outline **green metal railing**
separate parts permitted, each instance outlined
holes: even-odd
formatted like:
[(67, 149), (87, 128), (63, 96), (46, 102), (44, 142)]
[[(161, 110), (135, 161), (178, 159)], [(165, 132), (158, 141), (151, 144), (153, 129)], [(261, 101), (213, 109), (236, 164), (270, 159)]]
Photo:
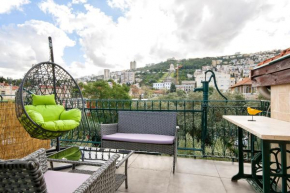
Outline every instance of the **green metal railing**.
[[(84, 145), (100, 145), (100, 123), (117, 123), (119, 119), (117, 115), (118, 111), (166, 111), (177, 112), (178, 115), (177, 120), (180, 129), (178, 133), (178, 155), (197, 157), (199, 156), (208, 157), (215, 157), (235, 159), (237, 158), (237, 129), (235, 125), (230, 124), (221, 117), (224, 115), (247, 115), (247, 107), (249, 106), (264, 111), (260, 115), (269, 116), (269, 101), (207, 101), (207, 108), (204, 107), (204, 101), (182, 100), (86, 100), (86, 106), (81, 125), (76, 129), (61, 138), (61, 143), (70, 143)], [(207, 128), (203, 130), (202, 123), (202, 116), (205, 108), (207, 113)], [(246, 148), (248, 148), (249, 144), (247, 139), (249, 139), (249, 134), (245, 133), (244, 135)]]

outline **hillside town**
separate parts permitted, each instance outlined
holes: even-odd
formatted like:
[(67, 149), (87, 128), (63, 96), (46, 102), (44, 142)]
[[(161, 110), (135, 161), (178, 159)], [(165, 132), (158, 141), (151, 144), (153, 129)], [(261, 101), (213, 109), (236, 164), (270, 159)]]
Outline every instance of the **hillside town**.
[[(130, 64), (129, 69), (121, 71), (110, 71), (110, 69), (104, 69), (104, 75), (94, 75), (82, 77), (76, 80), (84, 83), (102, 80), (109, 81), (109, 86), (112, 87), (112, 83), (108, 80), (112, 80), (118, 84), (125, 84), (130, 86), (130, 94), (132, 98), (139, 98), (145, 94), (146, 90), (151, 90), (152, 95), (146, 97), (153, 97), (161, 95), (165, 95), (170, 92), (179, 90), (186, 93), (191, 92), (196, 88), (202, 86), (201, 82), (205, 80), (205, 72), (208, 70), (212, 70), (215, 74), (218, 88), (223, 92), (236, 92), (242, 94), (245, 99), (256, 99), (258, 95), (255, 88), (253, 88), (250, 78), (249, 79), (251, 69), (257, 66), (259, 63), (280, 53), (280, 50), (270, 50), (272, 51), (267, 51), (248, 54), (242, 54), (238, 52), (233, 55), (216, 57), (212, 58), (211, 63), (204, 65), (199, 69), (195, 69), (193, 73), (186, 74), (186, 80), (179, 80), (179, 72), (183, 70), (182, 67), (183, 60), (172, 58), (167, 59), (167, 62), (171, 63), (166, 70), (161, 70), (158, 72), (146, 69), (147, 68), (137, 68), (137, 61), (131, 61)], [(7, 98), (12, 98), (8, 95), (14, 95), (19, 85), (13, 85), (5, 82), (0, 83), (0, 93)], [(157, 73), (163, 74), (162, 76), (157, 82), (153, 82), (149, 84), (142, 83), (144, 75), (147, 76)], [(159, 64), (149, 64), (145, 66), (147, 67), (157, 66)], [(212, 80), (209, 85), (214, 88), (214, 83)]]
[[(251, 69), (257, 66), (259, 63), (280, 53), (280, 50), (270, 50), (272, 51), (267, 51), (248, 54), (242, 54), (238, 52), (233, 55), (216, 57), (211, 60), (211, 64), (205, 65), (200, 69), (196, 69), (193, 74), (187, 74), (187, 80), (178, 81), (178, 70), (182, 70), (182, 61), (174, 58), (170, 58), (166, 61), (173, 62), (168, 67), (167, 71), (161, 71), (165, 75), (157, 82), (155, 82), (149, 85), (143, 85), (152, 90), (153, 96), (163, 95), (169, 92), (173, 84), (175, 89), (183, 91), (187, 93), (192, 92), (195, 88), (203, 86), (201, 82), (205, 80), (205, 73), (208, 69), (214, 71), (217, 82), (217, 85), (220, 90), (224, 92), (237, 92), (243, 95), (247, 99), (256, 99), (258, 95), (255, 88), (253, 88), (250, 78), (249, 79)], [(129, 70), (110, 72), (109, 68), (104, 70), (104, 75), (82, 77), (79, 81), (85, 82), (89, 81), (106, 80), (112, 79), (117, 83), (131, 85), (130, 93), (132, 97), (138, 97), (145, 92), (143, 88), (140, 84), (143, 80), (140, 75), (145, 74), (154, 74), (158, 72), (143, 69), (145, 68), (137, 68), (136, 61), (131, 61)], [(146, 67), (150, 67), (157, 64), (147, 64)], [(214, 87), (214, 82), (210, 81), (210, 86)], [(176, 62), (176, 65), (172, 64)]]

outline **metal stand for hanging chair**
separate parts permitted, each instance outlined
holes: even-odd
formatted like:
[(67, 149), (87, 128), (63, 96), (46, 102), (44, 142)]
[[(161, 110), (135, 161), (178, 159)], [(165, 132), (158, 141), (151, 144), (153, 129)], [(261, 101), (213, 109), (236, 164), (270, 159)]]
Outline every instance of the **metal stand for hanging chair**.
[[(51, 139), (56, 139), (56, 149), (52, 150), (47, 150), (48, 154), (54, 151), (61, 151), (59, 137), (64, 135), (70, 131), (50, 131), (43, 128), (32, 120), (28, 115), (25, 109), (25, 105), (32, 105), (32, 94), (43, 95), (54, 94), (55, 98), (56, 104), (64, 106), (66, 110), (77, 108), (81, 110), (83, 118), (84, 106), (84, 102), (82, 94), (80, 89), (77, 83), (71, 75), (64, 69), (60, 66), (54, 62), (53, 52), (52, 41), (51, 37), (48, 37), (49, 42), (50, 56), (50, 62), (43, 62), (33, 66), (26, 74), (23, 79), (17, 92), (15, 98), (15, 103), (16, 115), (25, 129), (31, 137), (44, 140)], [(59, 169), (66, 168), (68, 167), (59, 167)]]

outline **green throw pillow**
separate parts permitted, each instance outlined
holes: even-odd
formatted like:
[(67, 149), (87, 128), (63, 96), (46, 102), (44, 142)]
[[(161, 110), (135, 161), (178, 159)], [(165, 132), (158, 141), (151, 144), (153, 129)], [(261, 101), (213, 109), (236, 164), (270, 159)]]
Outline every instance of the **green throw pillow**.
[(32, 102), (33, 100), (32, 104), (36, 106), (37, 105), (56, 105), (55, 98), (54, 94), (48, 95), (34, 95), (33, 93), (32, 98)]
[(39, 113), (36, 111), (32, 110), (28, 110), (27, 113), (30, 118), (36, 123), (39, 125), (42, 125), (44, 122), (43, 116)]
[(60, 115), (60, 120), (74, 120), (78, 122), (80, 122), (81, 118), (81, 111), (78, 109), (72, 109), (68, 111), (63, 111)]

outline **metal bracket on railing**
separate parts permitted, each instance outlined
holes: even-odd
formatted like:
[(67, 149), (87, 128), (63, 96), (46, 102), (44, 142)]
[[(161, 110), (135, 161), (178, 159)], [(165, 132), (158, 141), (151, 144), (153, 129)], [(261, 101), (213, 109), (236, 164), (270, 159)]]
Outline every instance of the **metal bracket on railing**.
[[(209, 84), (212, 78), (213, 78), (215, 87), (218, 92), (226, 101), (227, 102), (228, 100), (220, 91), (217, 85), (215, 74), (212, 70), (207, 70), (205, 73), (205, 80), (200, 82), (204, 85), (200, 88), (196, 88), (195, 87), (194, 92), (201, 91), (203, 92), (203, 101), (208, 101)], [(211, 75), (208, 81), (207, 81), (206, 77), (207, 73), (211, 73)]]
[[(194, 92), (201, 91), (203, 92), (203, 97), (202, 106), (202, 142), (201, 147), (203, 155), (205, 156), (205, 142), (207, 134), (207, 114), (208, 102), (209, 88), (209, 84), (212, 78), (213, 78), (215, 87), (218, 92), (226, 101), (227, 102), (228, 100), (220, 91), (218, 87), (216, 82), (215, 73), (211, 70), (207, 70), (205, 73), (205, 80), (200, 82), (202, 83), (202, 88), (196, 88), (195, 87)], [(212, 73), (208, 81), (206, 78), (206, 77), (207, 73)]]

